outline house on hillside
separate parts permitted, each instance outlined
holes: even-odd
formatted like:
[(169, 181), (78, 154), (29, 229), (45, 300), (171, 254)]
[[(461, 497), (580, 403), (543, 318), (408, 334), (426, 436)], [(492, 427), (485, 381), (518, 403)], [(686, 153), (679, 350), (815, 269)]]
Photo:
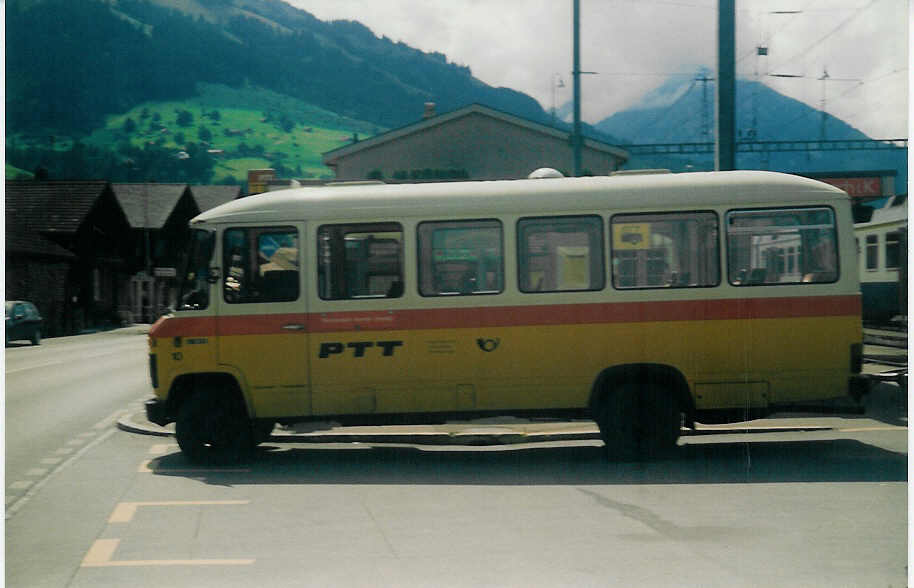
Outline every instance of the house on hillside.
[[(536, 168), (551, 167), (570, 175), (574, 168), (571, 133), (477, 104), (473, 104), (445, 114), (435, 115), (431, 111), (420, 121), (359, 142), (355, 142), (323, 154), (323, 163), (334, 170), (338, 181), (376, 179), (400, 181), (484, 180), (525, 178)], [(582, 148), (582, 169), (590, 175), (605, 175), (617, 170), (628, 160), (629, 154), (621, 148), (591, 139), (585, 139)]]
[(45, 320), (43, 333), (47, 336), (59, 336), (117, 323), (118, 315), (126, 301), (126, 286), (130, 277), (129, 222), (107, 181), (38, 181), (6, 181), (5, 205), (6, 225), (5, 292), (6, 300), (25, 299), (35, 303)]

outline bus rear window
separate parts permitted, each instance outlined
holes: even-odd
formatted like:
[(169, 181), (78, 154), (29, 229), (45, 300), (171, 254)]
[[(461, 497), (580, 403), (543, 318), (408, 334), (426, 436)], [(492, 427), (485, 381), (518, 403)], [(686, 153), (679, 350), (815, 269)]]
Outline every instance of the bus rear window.
[(731, 211), (727, 215), (728, 278), (731, 284), (739, 286), (776, 285), (822, 282), (835, 282), (838, 278), (838, 263), (834, 212), (829, 208), (804, 208)]
[(418, 225), (420, 294), (424, 296), (439, 296), (493, 294), (501, 293), (504, 288), (503, 244), (501, 223), (496, 220), (473, 220), (469, 221), (425, 222)]
[(719, 285), (720, 280), (717, 217), (713, 212), (688, 212), (630, 215), (615, 215), (611, 221), (613, 286), (618, 289), (707, 287)]

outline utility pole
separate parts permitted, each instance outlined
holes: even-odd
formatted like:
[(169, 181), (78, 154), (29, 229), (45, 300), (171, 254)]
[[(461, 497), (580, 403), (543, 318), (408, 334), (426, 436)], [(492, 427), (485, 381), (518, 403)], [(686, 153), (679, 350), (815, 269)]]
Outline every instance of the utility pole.
[(582, 172), (581, 157), (581, 118), (580, 95), (580, 27), (579, 23), (580, 13), (580, 0), (573, 0), (573, 92), (574, 96), (573, 101), (573, 133), (572, 137), (573, 149), (573, 171), (574, 177), (580, 177)]
[(556, 109), (557, 109), (556, 102), (556, 88), (564, 88), (565, 86), (560, 74), (554, 73), (550, 81), (550, 83), (552, 94), (552, 107), (551, 111), (552, 119), (552, 126), (555, 127), (557, 114)]
[(703, 71), (694, 81), (701, 82), (702, 86), (701, 119), (701, 127), (700, 131), (701, 141), (708, 141), (710, 133), (709, 116), (709, 105), (707, 93), (707, 83), (710, 82), (715, 81), (715, 78), (707, 76)]
[(735, 170), (735, 126), (735, 0), (718, 0), (718, 64), (717, 87), (715, 106), (716, 115), (715, 170)]

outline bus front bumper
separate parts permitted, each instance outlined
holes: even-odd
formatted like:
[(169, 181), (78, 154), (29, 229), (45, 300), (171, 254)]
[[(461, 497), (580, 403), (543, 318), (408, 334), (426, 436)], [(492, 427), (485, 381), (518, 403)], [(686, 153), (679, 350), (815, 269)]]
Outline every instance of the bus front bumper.
[(145, 407), (147, 420), (163, 427), (174, 420), (169, 417), (166, 410), (166, 403), (157, 398), (156, 398), (145, 401)]

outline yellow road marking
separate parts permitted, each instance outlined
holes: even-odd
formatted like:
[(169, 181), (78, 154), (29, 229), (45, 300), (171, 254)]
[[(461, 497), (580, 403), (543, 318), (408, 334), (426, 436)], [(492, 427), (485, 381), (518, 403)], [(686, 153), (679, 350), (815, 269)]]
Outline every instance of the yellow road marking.
[(256, 559), (196, 559), (154, 560), (116, 560), (112, 559), (115, 551), (120, 543), (120, 539), (99, 539), (94, 542), (87, 553), (81, 565), (83, 567), (126, 567), (149, 566), (198, 565), (252, 565)]
[(92, 566), (103, 565), (110, 560), (121, 539), (99, 539), (94, 542), (87, 553), (82, 563), (83, 567)]
[(124, 502), (118, 503), (109, 518), (109, 523), (126, 523), (130, 522), (137, 511), (139, 507), (162, 506), (197, 506), (220, 505), (242, 505), (249, 504), (251, 500), (223, 500), (221, 501), (156, 501), (134, 502)]

